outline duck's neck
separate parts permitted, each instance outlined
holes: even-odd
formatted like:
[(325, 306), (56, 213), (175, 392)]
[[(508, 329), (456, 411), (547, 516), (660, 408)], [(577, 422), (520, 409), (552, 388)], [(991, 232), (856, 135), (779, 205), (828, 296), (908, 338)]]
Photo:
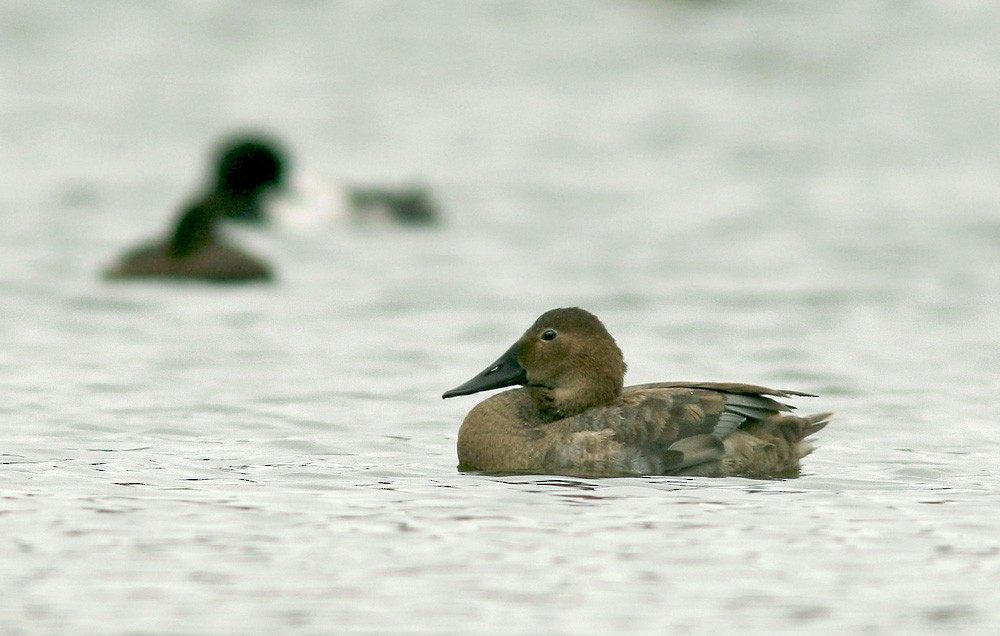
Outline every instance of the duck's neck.
[(212, 243), (214, 239), (215, 210), (210, 202), (203, 202), (192, 206), (186, 211), (178, 222), (171, 239), (169, 247), (169, 254), (176, 258), (183, 258), (192, 254)]
[(620, 396), (622, 389), (622, 380), (614, 377), (599, 378), (591, 377), (583, 377), (562, 382), (558, 388), (538, 385), (528, 385), (527, 389), (543, 421), (550, 422), (580, 414), (592, 408), (610, 403)]
[(223, 198), (225, 199), (223, 206), (226, 211), (225, 216), (229, 218), (251, 221), (261, 221), (264, 217), (264, 211), (259, 193), (255, 191), (247, 194), (242, 194), (226, 193)]

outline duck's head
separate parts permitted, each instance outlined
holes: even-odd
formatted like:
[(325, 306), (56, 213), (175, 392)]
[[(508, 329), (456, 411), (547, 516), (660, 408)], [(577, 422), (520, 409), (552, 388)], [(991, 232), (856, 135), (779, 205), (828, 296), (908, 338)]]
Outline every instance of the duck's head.
[(621, 394), (626, 367), (620, 349), (599, 319), (585, 310), (575, 307), (553, 309), (541, 315), (517, 342), (494, 363), (465, 383), (445, 393), (442, 397), (447, 398), (516, 385), (525, 385), (544, 419), (552, 420), (577, 414), (595, 406), (608, 403)]
[(218, 174), (216, 190), (219, 194), (233, 198), (253, 198), (272, 186), (280, 186), (285, 172), (285, 156), (277, 142), (262, 136), (255, 135), (237, 137), (224, 142), (220, 147), (217, 157)]

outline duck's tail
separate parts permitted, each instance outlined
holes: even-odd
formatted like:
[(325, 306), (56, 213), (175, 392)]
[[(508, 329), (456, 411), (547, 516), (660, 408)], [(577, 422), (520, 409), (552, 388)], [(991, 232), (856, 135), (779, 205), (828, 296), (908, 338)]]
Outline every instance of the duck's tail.
[(799, 458), (805, 457), (814, 450), (814, 445), (807, 438), (826, 427), (833, 415), (832, 411), (806, 416), (783, 416), (776, 418), (773, 423), (775, 432), (780, 434)]
[(832, 413), (821, 413), (807, 416), (776, 415), (751, 423), (735, 432), (725, 443), (732, 449), (727, 449), (727, 456), (723, 461), (723, 473), (758, 478), (797, 476), (799, 472), (799, 461), (814, 450), (810, 436), (821, 430), (829, 423)]

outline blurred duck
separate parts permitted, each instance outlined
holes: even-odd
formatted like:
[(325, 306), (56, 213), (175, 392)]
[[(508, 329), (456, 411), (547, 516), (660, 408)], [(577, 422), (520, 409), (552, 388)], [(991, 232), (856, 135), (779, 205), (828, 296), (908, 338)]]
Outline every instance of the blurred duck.
[(788, 414), (794, 408), (773, 398), (816, 397), (809, 394), (744, 384), (667, 382), (622, 387), (626, 366), (617, 344), (597, 317), (581, 308), (558, 308), (544, 313), (502, 357), (469, 381), (443, 394), (446, 398), (517, 385), (524, 386), (489, 397), (468, 412), (458, 434), (459, 469), (503, 473), (534, 473), (588, 476), (643, 475), (740, 476), (761, 479), (798, 476), (801, 458), (813, 450), (806, 438), (825, 427), (831, 412), (801, 417)]
[(218, 229), (218, 220), (235, 214), (248, 215), (259, 214), (264, 194), (283, 183), (283, 166), (276, 145), (264, 138), (245, 138), (224, 147), (217, 160), (217, 174), (211, 190), (184, 209), (168, 239), (147, 243), (127, 252), (105, 274), (110, 279), (146, 278), (154, 277), (199, 279), (214, 281), (257, 281), (272, 279), (271, 267), (259, 259), (225, 243)]
[[(393, 224), (413, 226), (435, 225), (439, 220), (438, 210), (427, 188), (417, 184), (398, 187), (345, 185), (326, 181), (304, 172), (295, 171), (282, 191), (261, 205), (233, 206), (226, 214), (227, 218), (254, 223), (269, 223), (296, 228), (310, 228), (333, 222), (347, 221), (359, 224)], [(287, 162), (275, 145), (269, 149), (281, 169)], [(238, 144), (244, 141), (237, 139), (234, 143)]]
[(313, 175), (298, 172), (292, 177), (290, 186), (278, 196), (270, 199), (260, 215), (253, 217), (232, 214), (231, 218), (252, 222), (267, 222), (294, 229), (310, 229), (327, 225), (342, 223), (360, 226), (388, 226), (427, 227), (437, 225), (440, 221), (437, 207), (426, 187), (419, 185), (394, 187), (343, 185), (325, 181)]
[(221, 143), (215, 162), (217, 172), (210, 190), (183, 211), (168, 239), (144, 244), (126, 253), (104, 274), (111, 279), (162, 277), (230, 281), (266, 280), (273, 277), (269, 266), (261, 260), (225, 243), (220, 236), (218, 220), (230, 219), (259, 223), (270, 222), (293, 227), (311, 228), (326, 222), (345, 219), (360, 223), (393, 223), (409, 225), (432, 225), (438, 222), (437, 210), (426, 188), (418, 185), (395, 188), (373, 187), (335, 187), (305, 175), (286, 176), (288, 160), (280, 144), (266, 136), (242, 133)]

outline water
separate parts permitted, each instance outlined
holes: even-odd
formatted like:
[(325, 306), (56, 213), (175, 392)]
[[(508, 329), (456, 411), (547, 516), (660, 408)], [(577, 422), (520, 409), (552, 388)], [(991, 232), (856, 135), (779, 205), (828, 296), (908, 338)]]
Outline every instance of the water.
[[(442, 2), (146, 3), (6, 2), (0, 12), (0, 195), (2, 272), (0, 506), (0, 633), (733, 633), (994, 634), (1000, 627), (1000, 470), (995, 441), (1000, 373), (1000, 122), (1000, 10), (987, 2)], [(572, 303), (601, 315), (627, 356), (630, 383), (676, 379), (756, 382), (822, 394), (802, 408), (838, 412), (797, 480), (499, 478), (455, 472), (458, 423), (479, 396), (441, 402), (439, 395), (495, 359), (543, 310)], [(235, 127), (256, 124), (277, 132), (309, 171), (361, 182), (428, 182), (448, 215), (440, 230), (350, 229), (242, 231), (239, 239), (277, 266), (278, 284), (243, 288), (105, 283), (95, 273), (123, 248), (161, 230), (200, 178), (211, 141)]]

